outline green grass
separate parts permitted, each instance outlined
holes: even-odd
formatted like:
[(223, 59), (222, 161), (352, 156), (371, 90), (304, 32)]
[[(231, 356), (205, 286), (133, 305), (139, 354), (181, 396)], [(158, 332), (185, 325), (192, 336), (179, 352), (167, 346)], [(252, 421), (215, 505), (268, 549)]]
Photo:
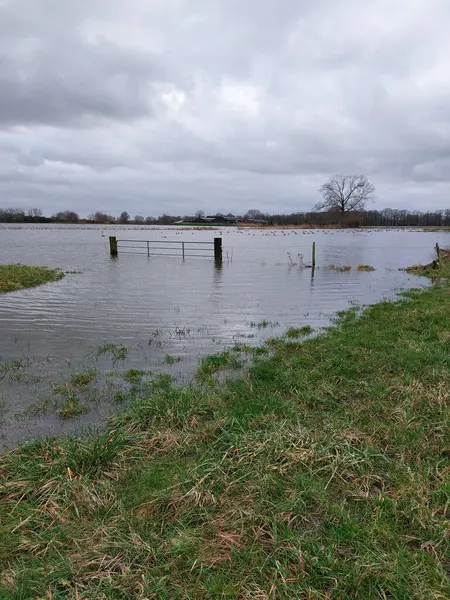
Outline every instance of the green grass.
[[(199, 381), (179, 388), (163, 375), (124, 412), (114, 417), (105, 433), (73, 437), (46, 438), (23, 445), (0, 458), (0, 598), (107, 599), (149, 598), (186, 599), (352, 599), (441, 600), (450, 597), (450, 460), (450, 287), (443, 279), (440, 284), (419, 292), (411, 292), (395, 303), (382, 302), (360, 313), (353, 310), (325, 334), (308, 340), (279, 339), (268, 358), (255, 357), (249, 372), (215, 386)], [(198, 371), (207, 377), (234, 362), (230, 352), (203, 360)]]
[(297, 328), (291, 327), (285, 332), (285, 336), (288, 338), (297, 338), (308, 335), (313, 332), (313, 328), (308, 325)]
[(123, 361), (126, 359), (128, 352), (128, 348), (124, 346), (113, 343), (107, 343), (98, 347), (97, 352), (96, 350), (97, 357), (110, 354), (112, 357), (112, 361), (114, 365), (119, 361)]
[(128, 383), (132, 385), (139, 385), (142, 381), (143, 377), (149, 372), (143, 370), (135, 369), (131, 368), (133, 369), (128, 369), (123, 375), (123, 379)]
[(45, 267), (28, 266), (19, 264), (11, 265), (0, 265), (0, 293), (4, 293), (16, 291), (37, 286), (62, 279), (65, 273), (58, 269), (52, 269)]
[(71, 375), (70, 384), (72, 388), (77, 389), (81, 389), (87, 386), (93, 382), (97, 379), (97, 373), (96, 369), (91, 368), (81, 372), (75, 372)]
[(60, 418), (65, 420), (74, 418), (84, 413), (88, 410), (87, 407), (83, 406), (80, 402), (78, 398), (74, 396), (68, 396), (63, 405), (56, 411)]
[(200, 362), (200, 366), (198, 367), (196, 375), (198, 380), (206, 382), (206, 381), (210, 380), (212, 375), (221, 371), (226, 370), (237, 369), (242, 366), (242, 362), (236, 357), (233, 351), (226, 350), (219, 353), (205, 357)]

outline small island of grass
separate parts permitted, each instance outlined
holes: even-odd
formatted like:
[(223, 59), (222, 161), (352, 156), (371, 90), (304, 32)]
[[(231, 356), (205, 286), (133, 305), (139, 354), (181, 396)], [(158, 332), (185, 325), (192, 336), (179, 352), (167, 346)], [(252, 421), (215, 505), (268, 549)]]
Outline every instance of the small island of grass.
[(64, 277), (64, 273), (59, 269), (53, 269), (46, 267), (29, 266), (20, 264), (11, 264), (9, 265), (0, 265), (0, 294), (38, 286), (43, 284), (59, 280)]

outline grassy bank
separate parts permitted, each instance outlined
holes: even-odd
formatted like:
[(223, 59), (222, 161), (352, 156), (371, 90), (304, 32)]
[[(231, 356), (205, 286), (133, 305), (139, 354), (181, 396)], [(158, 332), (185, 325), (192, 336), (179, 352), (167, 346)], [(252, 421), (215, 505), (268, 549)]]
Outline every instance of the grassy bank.
[(50, 282), (56, 281), (64, 277), (64, 273), (58, 269), (52, 269), (45, 267), (28, 266), (19, 264), (14, 264), (10, 265), (0, 265), (0, 293), (5, 293), (38, 286)]
[(125, 412), (115, 417), (106, 433), (78, 438), (46, 438), (20, 447), (0, 460), (0, 559), (3, 568), (0, 579), (0, 598), (105, 599), (153, 598), (308, 599), (442, 599), (450, 597), (450, 470), (449, 466), (450, 314), (449, 286), (445, 282), (395, 303), (384, 302), (367, 309), (359, 318), (354, 310), (341, 315), (338, 326), (321, 337), (300, 343), (293, 334), (269, 343), (274, 355), (257, 358), (246, 376), (219, 384), (211, 367), (193, 385), (176, 389), (163, 376)]

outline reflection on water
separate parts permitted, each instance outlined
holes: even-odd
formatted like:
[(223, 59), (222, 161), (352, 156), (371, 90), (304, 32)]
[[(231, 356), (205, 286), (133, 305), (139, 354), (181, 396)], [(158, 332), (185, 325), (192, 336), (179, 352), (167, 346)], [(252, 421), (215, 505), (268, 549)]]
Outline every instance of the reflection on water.
[[(430, 260), (436, 240), (444, 247), (450, 244), (450, 232), (431, 233), (399, 231), (282, 231), (158, 229), (113, 227), (114, 234), (125, 239), (209, 240), (218, 235), (223, 237), (224, 263), (220, 267), (211, 259), (148, 257), (124, 254), (115, 259), (108, 257), (108, 228), (95, 227), (47, 227), (0, 228), (1, 262), (18, 262), (59, 267), (70, 272), (63, 281), (29, 290), (0, 296), (0, 364), (20, 363), (20, 376), (13, 378), (0, 374), (0, 393), (6, 405), (6, 416), (0, 413), (3, 435), (8, 443), (26, 436), (72, 429), (75, 421), (63, 421), (44, 413), (31, 420), (12, 420), (11, 414), (19, 414), (51, 394), (54, 379), (68, 377), (73, 371), (95, 366), (102, 375), (110, 371), (131, 369), (171, 373), (183, 378), (192, 373), (199, 358), (245, 339), (254, 344), (280, 333), (288, 327), (308, 324), (317, 329), (328, 324), (332, 313), (347, 308), (350, 303), (368, 304), (393, 295), (397, 289), (426, 285), (427, 281), (397, 270), (409, 265)], [(95, 354), (100, 346), (112, 343), (126, 347), (126, 359), (112, 364), (111, 356)], [(101, 421), (110, 409), (99, 403), (77, 421), (83, 423)], [(301, 254), (305, 263), (310, 262), (312, 240), (317, 245), (317, 267), (315, 272), (299, 266)], [(352, 271), (341, 273), (327, 268), (331, 264), (352, 266)], [(357, 272), (357, 264), (374, 265), (376, 272)], [(258, 328), (255, 324), (267, 321), (269, 326)]]

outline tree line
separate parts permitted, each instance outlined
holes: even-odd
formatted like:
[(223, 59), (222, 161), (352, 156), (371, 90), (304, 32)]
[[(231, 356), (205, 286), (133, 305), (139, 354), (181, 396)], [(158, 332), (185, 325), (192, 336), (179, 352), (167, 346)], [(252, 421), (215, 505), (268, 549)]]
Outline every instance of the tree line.
[[(397, 227), (450, 226), (450, 209), (426, 212), (387, 208), (383, 210), (367, 210), (366, 205), (375, 199), (375, 186), (363, 175), (334, 174), (319, 189), (322, 198), (314, 207), (312, 212), (297, 212), (289, 214), (266, 214), (257, 209), (251, 209), (237, 219), (243, 222), (263, 223), (269, 225), (302, 225), (319, 226), (334, 225), (345, 227), (393, 226)], [(34, 208), (26, 211), (16, 208), (0, 209), (0, 222), (29, 222), (43, 223), (47, 222), (70, 223), (127, 224), (168, 225), (180, 220), (191, 221), (204, 216), (204, 211), (196, 211), (194, 218), (187, 216), (173, 216), (165, 214), (158, 217), (137, 215), (132, 218), (127, 211), (122, 211), (119, 217), (100, 211), (94, 212), (86, 219), (80, 219), (78, 214), (73, 211), (58, 212), (51, 217), (45, 217), (40, 209)], [(215, 216), (225, 216), (221, 212)], [(235, 217), (229, 212), (228, 217)]]
[[(239, 218), (240, 222), (263, 222), (269, 225), (292, 226), (323, 226), (332, 225), (346, 227), (369, 227), (373, 226), (388, 227), (405, 227), (450, 226), (450, 209), (434, 211), (411, 211), (387, 208), (382, 210), (369, 210), (353, 211), (343, 215), (336, 211), (326, 211), (296, 212), (289, 214), (269, 214), (253, 208)], [(76, 224), (81, 223), (104, 224), (168, 225), (180, 220), (188, 220), (193, 217), (164, 214), (158, 217), (137, 215), (126, 219), (101, 212), (94, 213), (86, 219), (81, 219), (75, 211), (67, 211), (59, 212), (50, 217), (43, 216), (42, 211), (35, 209), (27, 211), (14, 208), (0, 209), (0, 223), (55, 223)]]
[(132, 218), (126, 213), (126, 218), (124, 218), (124, 213), (117, 217), (108, 213), (100, 211), (91, 214), (86, 218), (81, 218), (77, 212), (69, 210), (58, 212), (49, 217), (43, 215), (42, 210), (37, 208), (26, 210), (19, 208), (0, 208), (0, 222), (5, 223), (55, 223), (76, 224), (80, 223), (103, 224), (124, 224), (128, 223), (133, 224), (151, 224), (168, 225), (183, 218), (183, 217), (164, 214), (157, 217), (150, 216), (144, 217), (138, 214)]

